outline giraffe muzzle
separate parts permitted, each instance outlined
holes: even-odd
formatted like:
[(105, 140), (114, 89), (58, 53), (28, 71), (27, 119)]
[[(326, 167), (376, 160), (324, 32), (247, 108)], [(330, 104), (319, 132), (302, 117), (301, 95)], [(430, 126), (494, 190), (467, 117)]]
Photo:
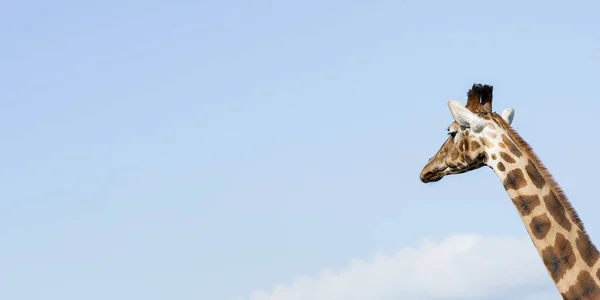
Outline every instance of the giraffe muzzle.
[(445, 169), (438, 169), (430, 171), (422, 172), (420, 176), (420, 180), (424, 183), (427, 183), (436, 182), (440, 180), (445, 176), (444, 171), (448, 168), (443, 168)]

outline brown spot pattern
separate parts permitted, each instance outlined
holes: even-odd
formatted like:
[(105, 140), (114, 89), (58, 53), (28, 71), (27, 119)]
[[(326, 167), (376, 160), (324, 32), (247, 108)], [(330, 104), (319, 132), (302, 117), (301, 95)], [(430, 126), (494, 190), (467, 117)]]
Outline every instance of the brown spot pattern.
[(557, 223), (559, 223), (562, 227), (568, 231), (570, 231), (572, 226), (571, 222), (567, 219), (565, 207), (563, 205), (558, 199), (552, 190), (548, 195), (544, 196), (544, 201), (547, 209)]
[(492, 132), (488, 132), (487, 135), (488, 135), (492, 138), (495, 139), (497, 137), (496, 133)]
[(480, 140), (483, 145), (488, 148), (492, 148), (494, 146), (489, 140), (484, 137), (479, 137)]
[(557, 233), (554, 246), (549, 246), (542, 250), (542, 259), (550, 274), (554, 281), (555, 282), (560, 281), (567, 271), (571, 269), (575, 265), (576, 259), (571, 245), (567, 239), (561, 233)]
[(505, 172), (505, 167), (503, 163), (502, 162), (498, 162), (497, 167), (499, 170), (503, 172), (504, 170)]
[(509, 155), (510, 154), (504, 152), (500, 152), (499, 154), (502, 159), (506, 162), (510, 164), (517, 162)]
[(502, 139), (503, 141), (511, 152), (518, 158), (522, 156), (523, 155), (522, 153), (516, 145), (504, 134), (502, 134)]
[(540, 189), (544, 186), (546, 182), (545, 180), (531, 160), (529, 160), (525, 168), (525, 169), (533, 184), (539, 189)]
[(590, 267), (594, 265), (598, 261), (600, 254), (597, 249), (592, 243), (587, 235), (580, 230), (578, 230), (578, 236), (576, 239), (576, 246), (582, 258), (586, 263)]
[(476, 150), (476, 149), (480, 148), (480, 144), (475, 141), (471, 141), (471, 148), (472, 150)]
[(508, 190), (512, 189), (517, 190), (527, 185), (524, 176), (524, 174), (521, 169), (515, 169), (509, 172), (504, 180), (503, 184), (506, 190)]
[(530, 227), (533, 234), (536, 238), (540, 240), (545, 238), (550, 230), (551, 228), (551, 222), (547, 215), (546, 214), (542, 214), (537, 216), (533, 217), (530, 223)]
[(452, 151), (451, 158), (453, 160), (454, 160), (458, 159), (459, 155), (459, 152), (457, 151)]
[(494, 153), (492, 153), (491, 156), (493, 160), (496, 160), (497, 158), (496, 154)]
[(519, 213), (523, 216), (527, 216), (538, 206), (539, 206), (541, 202), (539, 196), (535, 195), (521, 195), (511, 199), (519, 211)]
[(503, 142), (499, 142), (499, 144), (498, 144), (500, 147), (505, 149), (506, 148), (507, 148), (505, 144)]
[(561, 294), (563, 299), (574, 300), (589, 300), (600, 299), (600, 287), (596, 283), (589, 272), (584, 270), (585, 271), (580, 271), (577, 277), (577, 280), (566, 292)]
[(600, 269), (598, 269), (596, 273), (596, 275), (599, 281), (600, 279)]

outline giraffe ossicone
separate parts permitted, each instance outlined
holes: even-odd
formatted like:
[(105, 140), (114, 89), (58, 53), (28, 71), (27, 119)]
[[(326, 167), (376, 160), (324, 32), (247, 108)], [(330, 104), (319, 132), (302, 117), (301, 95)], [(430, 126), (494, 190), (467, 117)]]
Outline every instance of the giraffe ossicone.
[(476, 115), (470, 111), (463, 105), (459, 102), (455, 100), (448, 100), (448, 106), (452, 115), (454, 119), (460, 126), (465, 127), (472, 128), (474, 132), (478, 133), (482, 131), (486, 124), (485, 120)]
[(504, 110), (503, 110), (501, 114), (501, 117), (510, 125), (511, 125), (514, 118), (515, 111), (514, 108), (508, 108)]
[(500, 115), (492, 111), (493, 86), (488, 85), (474, 84), (467, 94), (467, 105), (454, 100), (447, 101), (453, 121), (448, 128), (448, 137), (434, 156), (430, 158), (420, 174), (421, 182), (426, 183), (438, 181), (446, 176), (466, 173), (486, 166), (492, 169), (499, 179), (520, 216), (527, 231), (547, 271), (563, 299), (576, 300), (585, 300), (600, 299), (600, 253), (587, 234), (581, 221), (562, 190), (531, 148), (511, 126), (515, 112), (513, 108), (506, 108)]

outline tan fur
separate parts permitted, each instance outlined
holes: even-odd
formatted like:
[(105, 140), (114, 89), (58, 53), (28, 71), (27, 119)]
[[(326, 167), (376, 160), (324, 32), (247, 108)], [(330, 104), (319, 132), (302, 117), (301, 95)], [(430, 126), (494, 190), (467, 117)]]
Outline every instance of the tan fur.
[[(468, 94), (467, 109), (485, 121), (484, 132), (479, 133), (464, 134), (466, 128), (454, 138), (449, 138), (428, 162), (421, 172), (421, 180), (425, 183), (437, 181), (448, 175), (465, 173), (487, 165), (496, 172), (518, 212), (550, 276), (564, 299), (575, 300), (587, 300), (600, 299), (600, 253), (591, 241), (581, 220), (559, 185), (529, 145), (500, 115), (492, 111), (492, 86), (474, 85)], [(478, 119), (463, 110), (456, 116), (470, 119)], [(455, 122), (451, 126), (453, 131), (460, 131)], [(451, 109), (457, 109), (457, 104), (453, 101)], [(479, 96), (483, 102), (477, 101)]]
[(517, 147), (524, 151), (529, 158), (533, 161), (539, 171), (556, 195), (561, 204), (566, 208), (568, 213), (571, 218), (582, 230), (585, 234), (584, 226), (583, 223), (576, 212), (562, 189), (555, 180), (551, 174), (535, 153), (527, 142), (509, 125), (497, 113), (493, 113), (493, 120), (497, 123), (508, 133), (510, 137), (517, 145)]

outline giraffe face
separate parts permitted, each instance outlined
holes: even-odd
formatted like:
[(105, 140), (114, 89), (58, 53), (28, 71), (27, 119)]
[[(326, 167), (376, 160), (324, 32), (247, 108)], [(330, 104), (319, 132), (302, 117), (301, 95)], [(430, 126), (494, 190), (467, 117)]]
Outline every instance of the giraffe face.
[[(492, 113), (486, 112), (476, 114), (472, 112), (459, 102), (451, 100), (448, 103), (454, 121), (448, 128), (448, 137), (436, 154), (429, 160), (423, 169), (420, 176), (421, 181), (425, 183), (433, 182), (441, 180), (445, 175), (459, 174), (478, 169), (486, 165), (488, 158), (488, 150), (493, 147), (489, 141), (494, 137), (498, 138), (500, 136), (494, 132), (500, 128), (493, 120)], [(507, 123), (511, 124), (514, 114), (514, 109), (507, 109), (502, 112), (502, 117)]]

